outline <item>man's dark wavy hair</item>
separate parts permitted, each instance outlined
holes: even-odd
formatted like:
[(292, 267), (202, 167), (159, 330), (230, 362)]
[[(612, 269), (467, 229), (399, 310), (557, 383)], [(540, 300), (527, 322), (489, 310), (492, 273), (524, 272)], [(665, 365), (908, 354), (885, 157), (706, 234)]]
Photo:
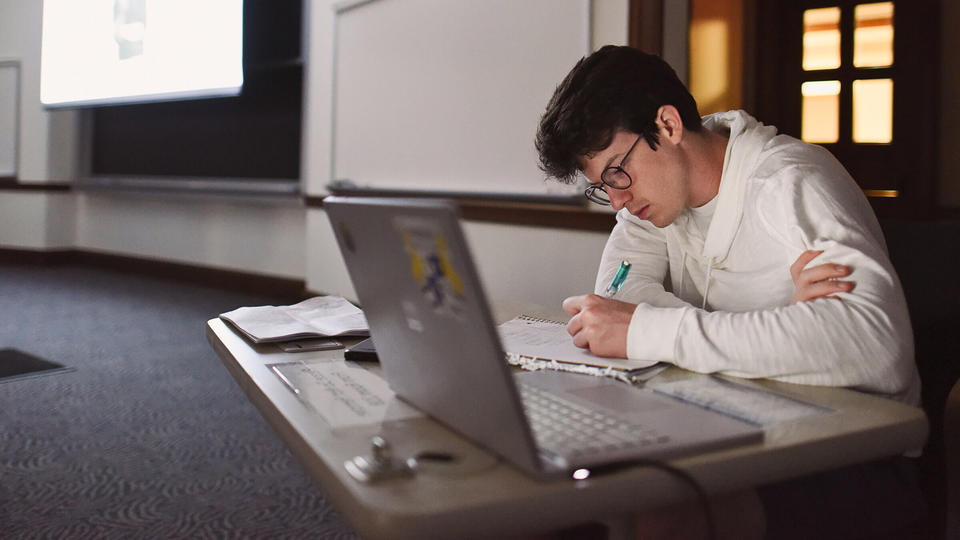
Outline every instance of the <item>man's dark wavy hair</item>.
[(670, 66), (660, 58), (630, 47), (608, 45), (579, 61), (556, 89), (540, 122), (535, 141), (541, 168), (546, 174), (565, 182), (572, 182), (582, 167), (581, 158), (594, 154), (609, 146), (616, 131), (623, 130), (642, 135), (650, 147), (655, 150), (659, 144), (658, 131), (655, 119), (658, 109), (664, 105), (673, 105), (679, 112), (685, 129), (696, 132), (702, 129), (696, 102)]

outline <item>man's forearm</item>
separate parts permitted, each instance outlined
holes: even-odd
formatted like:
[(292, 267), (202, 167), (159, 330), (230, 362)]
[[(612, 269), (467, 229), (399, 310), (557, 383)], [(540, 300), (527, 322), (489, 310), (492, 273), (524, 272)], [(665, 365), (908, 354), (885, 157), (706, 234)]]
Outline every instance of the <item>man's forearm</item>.
[(778, 308), (743, 313), (713, 312), (687, 308), (661, 308), (640, 304), (634, 314), (628, 334), (628, 356), (666, 361), (690, 370), (707, 373), (720, 372), (737, 376), (770, 378), (797, 383), (838, 386), (851, 386), (882, 393), (895, 394), (905, 391), (911, 383), (914, 372), (912, 335), (905, 307), (891, 306), (885, 311), (876, 306), (844, 300), (822, 299)]

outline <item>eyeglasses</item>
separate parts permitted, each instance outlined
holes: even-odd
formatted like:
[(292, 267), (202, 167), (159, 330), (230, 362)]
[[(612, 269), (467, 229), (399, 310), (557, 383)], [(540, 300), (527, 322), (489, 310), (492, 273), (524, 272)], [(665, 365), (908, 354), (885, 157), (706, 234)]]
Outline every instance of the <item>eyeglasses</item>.
[(592, 184), (585, 189), (584, 194), (591, 202), (602, 205), (611, 205), (609, 196), (606, 190), (606, 186), (620, 190), (628, 189), (632, 184), (632, 179), (623, 167), (630, 154), (644, 135), (640, 135), (626, 153), (618, 165), (605, 168), (601, 174), (601, 184)]

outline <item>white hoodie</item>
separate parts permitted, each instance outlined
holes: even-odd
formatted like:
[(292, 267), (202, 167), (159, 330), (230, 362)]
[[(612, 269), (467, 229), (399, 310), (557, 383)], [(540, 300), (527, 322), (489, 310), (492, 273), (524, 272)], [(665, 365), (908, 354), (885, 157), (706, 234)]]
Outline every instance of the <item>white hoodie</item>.
[[(598, 294), (606, 288), (623, 259), (633, 264), (617, 299), (637, 304), (628, 330), (627, 355), (631, 358), (665, 361), (698, 373), (724, 373), (741, 377), (768, 378), (795, 383), (849, 387), (892, 397), (915, 405), (919, 404), (920, 385), (914, 359), (912, 332), (903, 291), (889, 259), (881, 229), (863, 193), (842, 166), (827, 150), (781, 134), (739, 110), (704, 117), (704, 127), (729, 136), (718, 196), (704, 208), (686, 211), (662, 230), (622, 209), (603, 253), (596, 284)], [(849, 293), (838, 293), (839, 300), (826, 298), (791, 304), (795, 287), (788, 269), (804, 250), (824, 250), (807, 267), (828, 263), (850, 265), (855, 288)], [(698, 222), (710, 221), (705, 234), (701, 232)]]

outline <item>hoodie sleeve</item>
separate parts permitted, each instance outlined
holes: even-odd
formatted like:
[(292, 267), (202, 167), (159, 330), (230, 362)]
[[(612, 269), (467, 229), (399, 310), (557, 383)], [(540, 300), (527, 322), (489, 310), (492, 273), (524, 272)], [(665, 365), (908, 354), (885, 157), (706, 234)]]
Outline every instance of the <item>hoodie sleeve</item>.
[(652, 306), (667, 307), (686, 307), (690, 305), (665, 289), (664, 285), (668, 277), (669, 264), (665, 237), (663, 232), (648, 222), (635, 219), (624, 211), (617, 214), (617, 222), (604, 248), (595, 285), (595, 293), (602, 295), (614, 277), (622, 261), (630, 261), (631, 267), (628, 278), (617, 296), (618, 300), (633, 303), (644, 303)]
[(853, 273), (848, 278), (857, 284), (852, 292), (838, 294), (839, 300), (827, 298), (741, 313), (661, 306), (643, 302), (636, 307), (628, 332), (628, 357), (669, 362), (700, 373), (723, 373), (743, 377), (769, 378), (794, 383), (848, 387), (890, 395), (914, 404), (919, 402), (919, 382), (913, 358), (913, 337), (903, 291), (887, 254), (881, 230), (867, 201), (849, 176), (835, 160), (820, 157), (811, 168), (797, 165), (768, 180), (748, 211), (758, 212), (770, 234), (796, 251), (797, 255), (806, 249), (825, 250), (816, 260), (816, 265), (828, 262), (849, 265)]

